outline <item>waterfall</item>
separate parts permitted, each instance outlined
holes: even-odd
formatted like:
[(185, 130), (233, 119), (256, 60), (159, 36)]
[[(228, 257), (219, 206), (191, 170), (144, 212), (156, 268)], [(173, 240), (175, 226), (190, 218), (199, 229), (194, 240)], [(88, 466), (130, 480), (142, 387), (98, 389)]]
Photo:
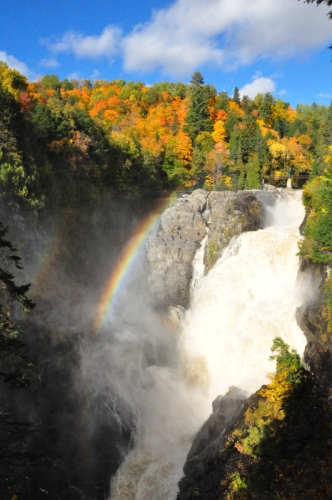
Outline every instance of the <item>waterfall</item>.
[[(298, 268), (297, 246), (300, 237), (298, 227), (304, 218), (304, 210), (300, 198), (280, 199), (272, 206), (270, 197), (261, 200), (267, 203), (266, 227), (261, 230), (245, 233), (232, 241), (209, 274), (201, 279), (193, 291), (191, 307), (187, 312), (177, 343), (177, 353), (172, 367), (162, 366), (150, 366), (147, 370), (150, 382), (145, 385), (141, 402), (139, 435), (136, 446), (129, 454), (111, 484), (111, 500), (176, 500), (177, 484), (183, 474), (182, 469), (194, 436), (211, 411), (211, 403), (218, 394), (224, 394), (232, 384), (252, 393), (268, 380), (266, 374), (275, 370), (274, 362), (269, 361), (270, 349), (273, 339), (279, 335), (302, 355), (305, 345), (305, 337), (295, 321), (295, 310), (302, 303), (303, 293), (297, 286), (296, 279)], [(200, 253), (197, 261), (202, 262)]]
[(197, 286), (200, 281), (204, 276), (205, 269), (204, 260), (204, 255), (206, 244), (208, 238), (207, 234), (202, 241), (197, 251), (193, 260), (193, 274), (191, 283), (190, 288), (190, 297), (193, 298), (194, 290)]

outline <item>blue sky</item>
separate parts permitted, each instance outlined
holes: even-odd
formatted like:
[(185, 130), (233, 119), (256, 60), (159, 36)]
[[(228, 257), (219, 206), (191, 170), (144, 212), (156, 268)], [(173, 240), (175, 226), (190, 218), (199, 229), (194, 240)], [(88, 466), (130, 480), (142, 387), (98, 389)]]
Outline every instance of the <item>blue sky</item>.
[(332, 52), (326, 48), (332, 44), (332, 21), (328, 21), (326, 6), (309, 5), (292, 0), (176, 0), (172, 2), (164, 0), (93, 0), (0, 0), (0, 59), (24, 73), (32, 80), (46, 73), (57, 73), (60, 78), (84, 78), (140, 80), (148, 84), (168, 80), (189, 82), (193, 71), (201, 71), (207, 83), (215, 85), (218, 91), (226, 90), (231, 96), (236, 85), (243, 93), (253, 97), (256, 93), (269, 91), (296, 106), (297, 103), (313, 103), (330, 104), (332, 97)]

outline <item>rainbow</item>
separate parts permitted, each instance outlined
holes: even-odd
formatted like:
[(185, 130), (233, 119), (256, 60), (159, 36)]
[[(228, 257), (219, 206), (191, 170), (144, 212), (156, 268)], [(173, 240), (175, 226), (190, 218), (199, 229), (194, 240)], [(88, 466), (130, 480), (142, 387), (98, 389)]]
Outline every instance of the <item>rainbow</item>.
[(94, 330), (97, 334), (102, 327), (106, 317), (113, 304), (116, 297), (132, 268), (139, 254), (140, 250), (147, 238), (149, 234), (158, 223), (160, 218), (161, 211), (166, 207), (169, 202), (168, 198), (165, 202), (164, 199), (160, 205), (143, 220), (125, 247), (116, 265), (112, 271), (106, 286), (103, 291), (97, 308), (97, 312), (94, 326)]

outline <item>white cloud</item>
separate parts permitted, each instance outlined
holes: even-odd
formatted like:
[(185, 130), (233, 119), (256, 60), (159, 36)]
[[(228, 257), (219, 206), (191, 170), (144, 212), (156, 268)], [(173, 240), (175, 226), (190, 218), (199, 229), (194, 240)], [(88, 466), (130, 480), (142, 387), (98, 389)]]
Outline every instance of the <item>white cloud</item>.
[(44, 67), (58, 67), (59, 65), (58, 61), (54, 58), (44, 58), (46, 59), (42, 59), (39, 64)]
[[(158, 68), (166, 75), (184, 78), (207, 63), (229, 70), (251, 63), (258, 58), (270, 58), (281, 59), (290, 58), (331, 44), (332, 23), (327, 17), (328, 8), (324, 4), (319, 7), (294, 0), (217, 0), (175, 0), (167, 7), (154, 11), (149, 22), (137, 26), (125, 37), (117, 26), (106, 26), (100, 35), (85, 36), (79, 33), (67, 32), (56, 42), (44, 41), (53, 54), (72, 53), (81, 58), (96, 59), (102, 57), (108, 58), (122, 51), (124, 66), (127, 71), (151, 72)], [(52, 57), (43, 61), (51, 63), (56, 60)]]
[(124, 55), (124, 67), (129, 71), (152, 71), (159, 66), (164, 73), (174, 76), (184, 77), (205, 63), (210, 63), (230, 69), (249, 64), (260, 57), (288, 58), (308, 50), (322, 47), (331, 41), (331, 24), (325, 15), (328, 10), (325, 5), (318, 7), (290, 0), (233, 0), (177, 0), (168, 7), (155, 11), (150, 21), (135, 28), (132, 33), (123, 38), (121, 45)]
[(28, 67), (25, 63), (20, 61), (13, 56), (8, 54), (4, 51), (0, 51), (0, 61), (2, 61), (6, 63), (10, 68), (19, 71), (19, 72), (27, 77), (31, 77), (31, 73)]
[(122, 32), (119, 28), (112, 26), (107, 26), (99, 36), (83, 36), (82, 34), (71, 32), (66, 33), (60, 40), (55, 43), (46, 42), (50, 50), (55, 53), (59, 53), (63, 52), (68, 53), (74, 53), (77, 57), (95, 59), (104, 56), (108, 57), (116, 53), (118, 49), (118, 41)]
[(272, 93), (275, 91), (276, 83), (270, 78), (261, 77), (254, 79), (254, 81), (245, 85), (239, 90), (241, 98), (245, 95), (251, 98), (253, 98), (260, 93), (264, 94), (268, 92)]
[(319, 96), (320, 97), (331, 99), (332, 97), (330, 94), (324, 93), (320, 93)]
[(100, 71), (97, 69), (93, 70), (93, 71), (89, 78), (92, 80), (95, 80), (100, 78)]
[(81, 78), (81, 73), (79, 72), (73, 72), (67, 76), (67, 78), (69, 81), (72, 80), (80, 80)]

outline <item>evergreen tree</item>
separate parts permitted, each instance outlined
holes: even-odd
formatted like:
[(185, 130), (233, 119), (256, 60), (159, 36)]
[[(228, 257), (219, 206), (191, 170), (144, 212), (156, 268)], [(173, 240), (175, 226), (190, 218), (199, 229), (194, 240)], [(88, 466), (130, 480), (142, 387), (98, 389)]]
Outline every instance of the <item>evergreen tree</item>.
[(240, 95), (238, 87), (236, 86), (234, 90), (233, 99), (233, 101), (237, 103), (239, 106), (241, 102), (240, 98)]
[(195, 72), (190, 83), (192, 84), (191, 100), (191, 104), (186, 119), (185, 133), (186, 131), (193, 141), (199, 133), (203, 131), (212, 131), (213, 125), (209, 111), (208, 104), (211, 93), (211, 87), (204, 85), (204, 79), (200, 72)]
[(257, 155), (258, 161), (259, 159), (260, 168), (262, 169), (263, 173), (268, 171), (271, 163), (270, 152), (265, 138), (263, 138), (261, 131), (258, 127), (256, 133), (254, 150)]
[(244, 95), (241, 102), (241, 106), (243, 110), (246, 114), (250, 113), (251, 109), (251, 102), (248, 96)]
[(275, 101), (275, 100), (271, 93), (270, 94), (269, 92), (264, 95), (263, 99), (259, 105), (258, 109), (260, 118), (264, 119), (264, 121), (267, 125), (272, 127), (273, 125), (273, 109)]
[(230, 139), (231, 142), (234, 134), (236, 134), (238, 129), (237, 124), (239, 123), (240, 119), (231, 111), (230, 111), (225, 122), (224, 126), (227, 133), (227, 135)]
[(195, 86), (203, 86), (204, 84), (204, 79), (201, 73), (199, 72), (195, 72), (192, 76), (190, 83)]
[(241, 157), (242, 159), (242, 153), (240, 145), (240, 130), (236, 127), (235, 126), (233, 132), (230, 136), (229, 146), (230, 154), (230, 160), (234, 161), (236, 163), (238, 159), (239, 152), (240, 150)]
[(245, 115), (244, 119), (242, 123), (244, 127), (240, 129), (239, 136), (239, 145), (241, 146), (242, 154), (243, 163), (247, 163), (250, 155), (251, 154), (256, 152), (256, 140), (258, 127), (256, 122), (253, 116), (249, 115)]
[(328, 146), (331, 145), (332, 141), (332, 101), (330, 105), (329, 105), (327, 114), (326, 119), (321, 131), (322, 139), (323, 144)]
[(260, 167), (260, 163), (257, 154), (255, 154), (250, 157), (248, 162), (246, 166), (246, 175), (247, 179), (246, 186), (249, 189), (259, 189), (261, 186), (261, 179), (260, 181), (261, 176), (260, 171), (261, 171)]
[(222, 109), (226, 111), (228, 106), (229, 98), (227, 94), (227, 92), (223, 91), (218, 95), (215, 108), (218, 109)]
[(285, 120), (275, 120), (274, 125), (274, 131), (275, 129), (278, 133), (280, 138), (282, 138), (285, 136), (287, 136), (287, 131), (290, 123)]
[(239, 172), (238, 183), (238, 189), (243, 189), (245, 186), (245, 167), (242, 158), (242, 153), (240, 145), (237, 152), (236, 170)]
[(193, 176), (196, 181), (196, 186), (197, 188), (201, 188), (203, 186), (206, 174), (205, 164), (206, 162), (206, 155), (201, 151), (199, 147), (195, 146), (192, 155), (191, 168), (191, 172)]

